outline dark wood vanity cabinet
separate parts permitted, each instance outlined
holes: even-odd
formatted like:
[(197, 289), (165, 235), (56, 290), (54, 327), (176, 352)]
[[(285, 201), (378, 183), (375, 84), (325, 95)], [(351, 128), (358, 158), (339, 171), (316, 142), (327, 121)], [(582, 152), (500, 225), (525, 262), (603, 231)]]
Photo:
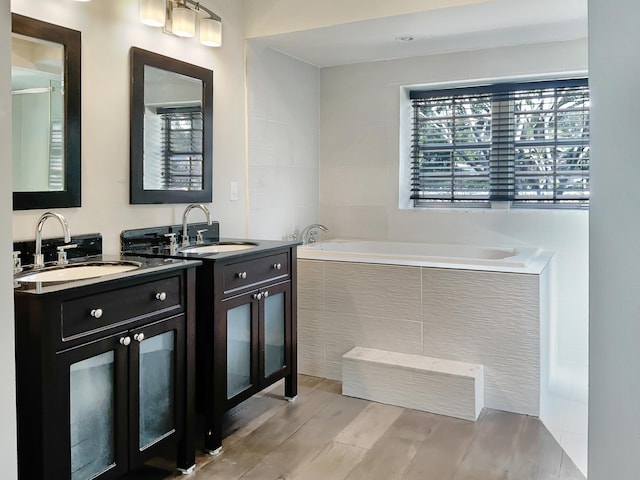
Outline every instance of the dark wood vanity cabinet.
[(194, 430), (195, 392), (195, 268), (174, 269), (42, 293), (15, 291), (19, 478), (26, 480), (48, 479), (55, 480), (115, 479), (138, 467), (171, 444), (176, 446), (177, 469), (189, 470), (195, 463)]
[(197, 364), (200, 407), (204, 414), (205, 426), (205, 451), (214, 452), (220, 448), (222, 439), (221, 424), (225, 412), (278, 380), (285, 379), (285, 396), (292, 400), (297, 394), (296, 289), (296, 247), (289, 245), (280, 249), (210, 262), (205, 259), (202, 267), (198, 267), (197, 288), (198, 305), (197, 320)]

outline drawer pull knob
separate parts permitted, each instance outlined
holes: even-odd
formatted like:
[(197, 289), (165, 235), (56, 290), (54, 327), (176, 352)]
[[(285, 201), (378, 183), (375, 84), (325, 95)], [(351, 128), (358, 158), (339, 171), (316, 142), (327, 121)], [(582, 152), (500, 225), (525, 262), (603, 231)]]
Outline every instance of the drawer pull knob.
[(160, 301), (164, 301), (167, 297), (166, 293), (164, 292), (158, 292), (160, 293), (156, 293), (155, 298)]
[(263, 293), (263, 297), (266, 298), (268, 297), (269, 293), (268, 291), (264, 291)]
[(126, 346), (130, 345), (131, 342), (131, 338), (127, 336), (125, 337), (121, 337), (120, 340), (120, 344)]
[(90, 315), (95, 318), (97, 319), (101, 318), (103, 314), (103, 310), (99, 308), (91, 310)]
[(133, 337), (135, 341), (142, 342), (144, 339), (145, 338), (144, 333), (138, 333), (133, 335), (135, 336)]
[(280, 263), (277, 263), (273, 265), (273, 268), (276, 270), (281, 270), (282, 266)]
[(247, 273), (245, 272), (240, 272), (236, 274), (237, 278), (244, 279), (246, 279), (247, 275)]
[(253, 298), (257, 300), (261, 300), (262, 296), (262, 293), (260, 292), (258, 293), (253, 294)]

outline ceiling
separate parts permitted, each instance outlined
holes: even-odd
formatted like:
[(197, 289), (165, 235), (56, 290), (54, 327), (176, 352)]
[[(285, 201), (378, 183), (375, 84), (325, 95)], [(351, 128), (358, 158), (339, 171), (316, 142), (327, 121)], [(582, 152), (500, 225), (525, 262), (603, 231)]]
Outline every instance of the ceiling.
[[(322, 67), (442, 53), (516, 45), (578, 39), (587, 37), (587, 0), (493, 0), (481, 3), (376, 19), (296, 32), (262, 37), (258, 39), (269, 47), (316, 66)], [(398, 37), (413, 37), (412, 41), (399, 41)]]

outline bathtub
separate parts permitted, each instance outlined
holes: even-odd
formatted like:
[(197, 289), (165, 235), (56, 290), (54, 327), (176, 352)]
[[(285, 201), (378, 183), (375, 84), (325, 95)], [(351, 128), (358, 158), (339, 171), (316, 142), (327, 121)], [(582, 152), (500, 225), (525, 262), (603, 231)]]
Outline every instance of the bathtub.
[(495, 271), (506, 271), (526, 273), (534, 273), (548, 260), (539, 247), (520, 247), (516, 248), (460, 245), (453, 245), (353, 240), (332, 240), (305, 245), (298, 248), (298, 259), (323, 260), (417, 266), (472, 269)]
[[(484, 405), (489, 408), (536, 416), (540, 414), (541, 380), (548, 378), (549, 326), (554, 310), (554, 253), (533, 247), (489, 247), (350, 240), (331, 240), (297, 247), (298, 286), (298, 365), (300, 373), (342, 381), (343, 356), (355, 347), (359, 347), (475, 364), (484, 366)], [(380, 375), (396, 380), (407, 374), (380, 367)], [(412, 391), (409, 387), (397, 391), (406, 396)], [(377, 391), (377, 384), (370, 384), (370, 391)], [(390, 398), (396, 394), (382, 390)]]

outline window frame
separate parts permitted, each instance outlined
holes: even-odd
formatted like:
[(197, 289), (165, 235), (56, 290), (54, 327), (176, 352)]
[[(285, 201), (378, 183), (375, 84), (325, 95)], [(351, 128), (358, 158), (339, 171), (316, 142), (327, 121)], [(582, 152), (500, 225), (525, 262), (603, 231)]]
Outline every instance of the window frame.
[[(407, 201), (411, 208), (417, 209), (438, 207), (461, 208), (493, 207), (496, 203), (502, 207), (526, 208), (583, 209), (588, 208), (590, 195), (589, 122), (590, 109), (588, 79), (585, 75), (578, 78), (519, 82), (502, 82), (484, 85), (432, 89), (420, 88), (407, 88), (410, 116), (408, 124), (409, 138), (409, 167), (404, 180), (409, 182)], [(520, 125), (515, 119), (526, 116), (525, 104), (520, 97), (529, 97), (522, 92), (533, 92), (532, 100), (540, 100), (540, 107), (551, 99), (554, 109), (531, 110), (546, 115), (541, 134), (519, 142), (515, 134)], [(459, 110), (469, 123), (482, 117), (490, 117), (488, 148), (486, 142), (456, 143), (456, 128), (473, 130), (473, 140), (483, 132), (456, 119), (456, 101), (462, 103), (466, 110)], [(581, 112), (582, 117), (577, 117), (574, 137), (558, 139), (558, 121), (572, 116), (576, 112)], [(558, 110), (558, 99), (573, 98), (569, 95), (576, 95), (579, 100), (568, 109)], [(521, 152), (533, 144), (547, 153), (532, 152), (532, 157), (515, 155), (520, 147)], [(531, 189), (540, 191), (526, 198), (523, 178), (534, 178)], [(577, 178), (578, 188), (561, 188), (566, 184), (555, 179), (561, 173), (564, 180)], [(480, 160), (473, 164), (460, 163), (460, 158), (473, 158), (474, 148)], [(434, 178), (430, 194), (424, 195), (424, 187), (429, 178)], [(477, 187), (465, 187), (464, 182), (474, 178), (485, 183), (476, 183)], [(578, 193), (573, 197), (560, 198), (567, 189)], [(433, 161), (429, 164), (422, 160), (425, 153), (431, 152)], [(458, 171), (460, 167), (475, 171), (469, 174)], [(434, 100), (430, 105), (419, 105), (424, 100)], [(561, 149), (568, 144), (574, 147), (574, 151)], [(433, 116), (428, 110), (440, 107)], [(447, 162), (446, 155), (437, 156), (448, 152), (451, 157)], [(420, 124), (417, 118), (418, 112), (423, 116)], [(428, 123), (441, 124), (431, 129)], [(548, 184), (543, 179), (548, 177), (553, 178)], [(476, 103), (481, 105), (475, 109), (469, 108)], [(549, 129), (553, 129), (553, 136), (549, 137)], [(420, 108), (427, 109), (427, 117)], [(474, 112), (465, 117), (464, 112)], [(573, 161), (572, 154), (578, 155)]]

